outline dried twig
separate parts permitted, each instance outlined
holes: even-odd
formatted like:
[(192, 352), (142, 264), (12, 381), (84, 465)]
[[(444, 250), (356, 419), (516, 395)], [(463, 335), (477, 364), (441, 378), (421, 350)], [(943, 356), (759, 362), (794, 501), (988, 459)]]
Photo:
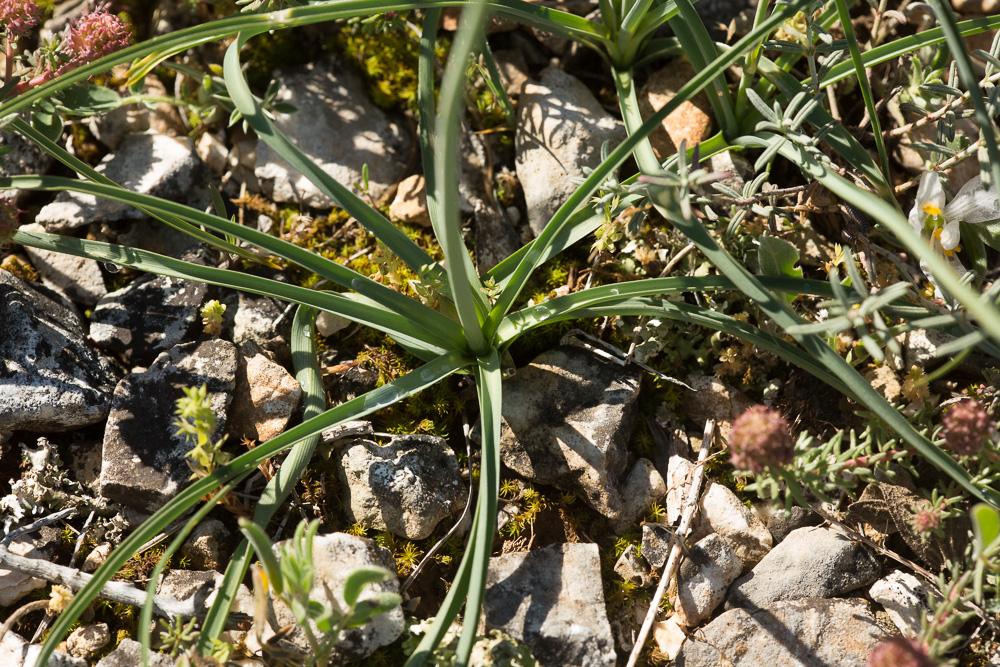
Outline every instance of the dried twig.
[[(0, 566), (34, 576), (53, 583), (59, 583), (76, 592), (89, 583), (93, 576), (73, 568), (59, 565), (43, 560), (21, 556), (10, 552), (5, 546), (0, 546)], [(170, 619), (181, 617), (202, 617), (207, 610), (196, 606), (194, 598), (183, 600), (177, 600), (168, 596), (156, 595), (153, 602), (153, 612), (159, 616)], [(146, 592), (123, 581), (111, 581), (106, 583), (99, 594), (102, 598), (121, 603), (140, 607), (144, 605), (146, 600)], [(232, 614), (229, 620), (237, 627), (250, 619), (242, 614)]]
[(658, 612), (659, 605), (679, 567), (683, 551), (683, 543), (690, 531), (697, 508), (704, 476), (704, 467), (715, 433), (715, 422), (710, 419), (706, 423), (703, 439), (682, 514), (664, 570), (628, 660), (627, 667), (635, 667), (640, 656)]

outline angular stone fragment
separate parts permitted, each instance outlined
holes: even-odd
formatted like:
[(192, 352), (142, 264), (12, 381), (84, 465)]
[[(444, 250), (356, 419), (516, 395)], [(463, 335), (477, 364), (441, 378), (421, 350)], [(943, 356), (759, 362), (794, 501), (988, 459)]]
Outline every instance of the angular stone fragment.
[[(664, 159), (676, 153), (683, 141), (689, 150), (710, 135), (712, 123), (711, 112), (706, 95), (702, 93), (683, 103), (662, 121), (661, 127), (650, 135), (650, 140), (658, 155)], [(678, 59), (651, 75), (642, 88), (638, 96), (640, 109), (644, 117), (648, 117), (670, 102), (680, 88), (688, 82), (695, 74), (690, 64), (684, 59)]]
[(677, 580), (677, 590), (673, 600), (673, 606), (679, 623), (684, 626), (694, 627), (706, 620), (724, 599), (729, 586), (742, 572), (743, 563), (724, 539), (716, 534), (711, 534), (699, 541), (687, 551), (678, 571)]
[[(54, 288), (64, 292), (77, 303), (92, 306), (108, 293), (99, 264), (92, 259), (25, 246), (23, 249), (45, 282)], [(40, 224), (22, 225), (22, 231), (44, 231)]]
[(804, 527), (793, 531), (749, 572), (736, 581), (730, 590), (726, 608), (741, 607), (752, 609), (766, 606), (774, 602), (794, 600), (802, 598), (824, 598), (843, 595), (875, 581), (879, 573), (879, 564), (863, 545), (853, 542), (837, 530), (821, 527)]
[(152, 513), (175, 494), (190, 480), (191, 472), (186, 455), (192, 445), (176, 433), (175, 401), (182, 396), (182, 388), (205, 385), (217, 420), (216, 438), (222, 435), (235, 382), (236, 350), (234, 344), (221, 340), (179, 345), (157, 357), (147, 370), (131, 374), (121, 381), (116, 389), (104, 437), (100, 486), (102, 495), (135, 509)]
[[(190, 141), (154, 133), (128, 135), (115, 152), (105, 156), (96, 169), (131, 191), (186, 203), (195, 203), (200, 199), (195, 188), (199, 183), (201, 164)], [(91, 224), (143, 219), (145, 214), (129, 205), (88, 194), (61, 192), (54, 201), (41, 209), (36, 219), (48, 232), (63, 233)]]
[[(315, 600), (327, 600), (327, 591), (332, 593), (338, 606), (342, 609), (345, 605), (342, 595), (344, 583), (350, 572), (359, 567), (374, 566), (394, 570), (391, 553), (368, 539), (342, 533), (332, 533), (316, 536), (313, 546), (314, 583), (311, 596)], [(404, 617), (401, 609), (397, 608), (371, 619), (365, 626), (345, 631), (342, 639), (335, 649), (332, 664), (344, 664), (364, 659), (381, 647), (391, 644), (403, 633)], [(295, 630), (282, 645), (300, 660), (309, 654), (310, 649), (301, 631)], [(393, 576), (387, 581), (367, 586), (359, 599), (364, 600), (379, 593), (399, 593), (399, 581)], [(295, 620), (290, 610), (281, 601), (275, 601), (274, 606), (279, 628), (291, 624)], [(265, 642), (275, 633), (268, 625), (263, 634)], [(283, 543), (274, 545), (280, 550)]]
[(500, 629), (528, 645), (540, 667), (571, 665), (579, 667), (612, 667), (617, 663), (614, 643), (606, 612), (601, 581), (600, 560), (597, 545), (576, 543), (551, 546), (529, 552), (509, 553), (490, 559), (484, 608), (486, 627)]
[(623, 140), (625, 135), (623, 126), (606, 111), (582, 82), (558, 68), (550, 67), (542, 71), (540, 83), (526, 83), (522, 89), (519, 104), (520, 116), (515, 137), (516, 170), (524, 192), (530, 226), (536, 234), (540, 233), (551, 216), (576, 188), (585, 174), (585, 168), (594, 168), (601, 160), (601, 145), (608, 141), (612, 147)]
[(42, 432), (61, 431), (97, 423), (107, 416), (117, 373), (109, 361), (86, 345), (80, 320), (75, 313), (51, 298), (51, 292), (28, 284), (6, 271), (0, 271), (0, 432), (23, 429)]
[(240, 356), (237, 373), (235, 393), (229, 427), (229, 432), (238, 438), (251, 438), (262, 442), (271, 439), (282, 432), (298, 406), (302, 393), (300, 385), (284, 367), (270, 360), (264, 354), (257, 354), (249, 358)]
[[(757, 563), (772, 547), (773, 539), (765, 524), (753, 508), (746, 507), (729, 488), (715, 482), (708, 481), (701, 496), (696, 520), (690, 538), (696, 541), (712, 533), (716, 533), (727, 540), (746, 567)], [(685, 503), (691, 477), (694, 472), (694, 465), (680, 456), (671, 456), (668, 463), (667, 521), (672, 524), (679, 520)]]
[(666, 488), (651, 464), (640, 461), (629, 471), (627, 445), (634, 423), (634, 408), (640, 385), (636, 374), (580, 348), (565, 346), (545, 352), (505, 381), (501, 449), (503, 463), (527, 479), (578, 494), (589, 505), (619, 526), (635, 521)]
[(426, 539), (440, 522), (455, 513), (459, 508), (464, 497), (463, 488), (455, 455), (444, 439), (426, 435), (404, 435), (396, 438), (385, 447), (368, 440), (357, 440), (339, 453), (338, 477), (344, 491), (342, 500), (350, 520), (378, 529), (385, 529), (407, 539)]
[[(142, 664), (142, 651), (141, 644), (134, 640), (127, 638), (120, 642), (116, 649), (107, 655), (98, 662), (96, 667), (135, 667)], [(174, 667), (175, 661), (167, 655), (153, 651), (150, 656), (150, 667)]]
[(109, 294), (98, 302), (91, 316), (90, 339), (103, 350), (123, 355), (132, 365), (147, 365), (159, 354), (186, 340), (200, 325), (199, 310), (207, 291), (205, 284), (163, 276), (147, 276), (139, 279), (123, 288)]
[[(369, 192), (376, 199), (405, 176), (411, 141), (402, 126), (370, 101), (363, 82), (353, 71), (333, 61), (324, 61), (285, 71), (277, 79), (282, 83), (276, 100), (293, 105), (297, 111), (289, 114), (276, 113), (276, 124), (282, 132), (328, 174), (348, 188), (361, 185), (363, 167), (367, 164)], [(292, 168), (268, 146), (262, 142), (257, 147), (255, 174), (276, 202), (294, 202), (310, 208), (322, 209), (331, 207), (333, 202), (305, 177)]]
[(923, 620), (929, 614), (927, 586), (913, 575), (899, 570), (894, 570), (886, 576), (874, 583), (869, 590), (869, 595), (873, 601), (883, 606), (889, 617), (904, 636), (915, 637), (920, 634)]
[(759, 667), (763, 666), (780, 667), (864, 667), (871, 651), (886, 633), (878, 626), (863, 600), (841, 599), (802, 598), (749, 610), (735, 609), (722, 614), (692, 635), (684, 645), (675, 663), (676, 667)]

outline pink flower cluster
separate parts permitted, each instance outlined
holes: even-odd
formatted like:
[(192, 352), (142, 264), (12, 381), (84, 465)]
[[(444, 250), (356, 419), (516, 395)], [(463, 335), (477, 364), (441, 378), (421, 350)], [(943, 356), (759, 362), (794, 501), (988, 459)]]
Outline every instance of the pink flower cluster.
[(41, 14), (41, 8), (32, 0), (0, 0), (0, 24), (9, 38), (18, 38), (28, 33), (38, 24)]
[(746, 410), (733, 423), (729, 439), (731, 462), (738, 469), (758, 473), (769, 467), (778, 467), (791, 461), (794, 453), (794, 441), (789, 424), (782, 415), (775, 410), (762, 405), (757, 405)]
[(924, 646), (915, 640), (900, 637), (896, 637), (880, 642), (868, 657), (868, 667), (935, 667), (937, 663), (928, 655)]
[(117, 16), (102, 8), (83, 16), (70, 27), (61, 46), (62, 51), (69, 57), (70, 62), (76, 65), (92, 61), (128, 46), (131, 40), (131, 34), (127, 25)]
[(965, 400), (956, 404), (944, 414), (942, 420), (945, 443), (950, 450), (959, 455), (973, 455), (979, 452), (995, 429), (989, 414), (981, 404), (974, 400)]

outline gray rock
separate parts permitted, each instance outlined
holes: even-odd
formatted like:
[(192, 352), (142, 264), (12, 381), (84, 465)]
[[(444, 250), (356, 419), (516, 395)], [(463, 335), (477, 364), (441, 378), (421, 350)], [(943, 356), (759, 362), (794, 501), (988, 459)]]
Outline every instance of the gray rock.
[[(308, 65), (284, 72), (277, 79), (283, 83), (276, 98), (297, 108), (292, 114), (276, 114), (276, 124), (280, 130), (327, 173), (349, 189), (361, 183), (363, 165), (368, 165), (369, 193), (377, 199), (390, 187), (405, 177), (411, 141), (401, 126), (370, 101), (361, 79), (352, 71), (333, 61)], [(332, 202), (307, 179), (294, 170), (262, 141), (257, 148), (255, 174), (275, 202), (293, 202), (319, 209), (332, 207)]]
[(617, 663), (614, 643), (606, 611), (601, 580), (600, 559), (597, 545), (577, 543), (555, 545), (529, 552), (508, 553), (491, 559), (487, 579), (484, 611), (486, 627), (500, 629), (528, 645), (540, 667), (571, 665), (579, 667), (611, 667)]
[(623, 580), (633, 583), (641, 588), (650, 585), (653, 580), (653, 573), (645, 560), (639, 555), (638, 551), (634, 545), (630, 544), (626, 548), (616, 562), (614, 568), (615, 573), (619, 575)]
[(417, 540), (429, 537), (439, 522), (450, 516), (460, 507), (464, 494), (455, 454), (444, 439), (426, 435), (405, 435), (394, 439), (385, 447), (368, 440), (358, 440), (339, 453), (338, 477), (344, 492), (343, 502), (350, 520), (379, 529), (385, 529), (404, 538)]
[[(746, 567), (755, 564), (773, 547), (773, 539), (765, 524), (753, 508), (747, 507), (729, 488), (714, 482), (708, 482), (700, 500), (699, 509), (690, 538), (696, 541), (714, 532), (727, 540)], [(691, 476), (695, 466), (682, 457), (674, 455), (668, 459), (668, 491), (666, 505), (668, 522), (672, 525), (678, 521), (683, 509)]]
[[(504, 464), (527, 479), (577, 494), (589, 505), (620, 527), (638, 519), (656, 498), (662, 479), (650, 481), (652, 475), (659, 476), (651, 465), (637, 463), (638, 471), (629, 475), (627, 445), (634, 423), (634, 409), (640, 386), (638, 375), (579, 348), (564, 346), (545, 352), (505, 381), (501, 449)], [(645, 487), (651, 497), (623, 497), (623, 486), (632, 491)]]
[(286, 314), (287, 305), (267, 297), (261, 297), (240, 293), (233, 324), (233, 341), (241, 346), (249, 342), (254, 343), (265, 349), (273, 351), (279, 348), (284, 348), (289, 338), (292, 318), (290, 314)]
[[(174, 201), (194, 203), (200, 199), (195, 188), (199, 181), (201, 164), (189, 140), (153, 133), (128, 135), (114, 153), (103, 159), (96, 169), (133, 192), (153, 195)], [(129, 205), (81, 193), (61, 192), (54, 201), (41, 209), (35, 220), (50, 232), (63, 233), (91, 224), (143, 219), (146, 215)]]
[(668, 558), (672, 544), (673, 534), (666, 525), (655, 523), (643, 523), (642, 528), (642, 534), (641, 549), (643, 557), (653, 568), (658, 570), (663, 568)]
[[(311, 597), (317, 600), (327, 600), (327, 591), (332, 592), (339, 607), (344, 608), (342, 593), (344, 582), (351, 571), (361, 566), (378, 566), (395, 571), (391, 553), (368, 539), (342, 533), (317, 535), (313, 546), (314, 584)], [(346, 631), (336, 650), (332, 665), (366, 658), (379, 648), (392, 643), (403, 633), (404, 617), (401, 608), (377, 616), (364, 626)], [(388, 581), (367, 586), (359, 599), (364, 600), (378, 593), (399, 593), (399, 584), (395, 576)], [(309, 654), (308, 644), (300, 631), (296, 631), (281, 645), (304, 656)], [(293, 623), (294, 617), (283, 603), (275, 601), (274, 606), (279, 628)], [(268, 625), (262, 636), (265, 642), (275, 633)], [(278, 543), (275, 547), (280, 548), (285, 543)]]
[(742, 573), (743, 563), (724, 539), (717, 535), (713, 534), (698, 541), (686, 554), (680, 566), (677, 577), (678, 582), (677, 593), (672, 603), (679, 623), (688, 627), (697, 626), (710, 617), (712, 613), (724, 599), (728, 586)]
[[(65, 293), (76, 302), (92, 307), (100, 299), (106, 295), (107, 291), (99, 264), (92, 259), (25, 246), (23, 249), (46, 283)], [(22, 225), (22, 231), (39, 232), (45, 231), (40, 224)]]
[[(181, 601), (193, 600), (194, 609), (205, 611), (209, 609), (214, 601), (216, 592), (224, 578), (221, 573), (214, 571), (209, 571), (178, 569), (171, 569), (163, 578), (157, 589), (158, 594)], [(238, 587), (232, 611), (253, 616), (253, 596), (245, 585)]]
[(623, 125), (606, 112), (586, 86), (577, 79), (557, 68), (550, 67), (541, 72), (541, 83), (525, 83), (519, 101), (519, 121), (515, 137), (516, 170), (524, 192), (530, 226), (536, 234), (540, 233), (551, 216), (576, 188), (585, 174), (584, 169), (599, 165), (602, 145), (606, 140), (612, 147), (625, 138)]
[(925, 584), (911, 574), (898, 570), (894, 570), (887, 575), (874, 583), (869, 590), (870, 598), (883, 607), (894, 624), (906, 637), (915, 637), (920, 634), (922, 622), (929, 612), (927, 601), (929, 592)]
[(817, 524), (820, 520), (818, 515), (804, 508), (795, 505), (787, 509), (782, 505), (771, 503), (762, 502), (755, 504), (756, 511), (763, 519), (772, 537), (775, 544), (781, 542), (789, 533), (798, 528)]
[[(15, 569), (0, 568), (0, 606), (8, 607), (14, 604), (33, 591), (43, 588), (48, 584), (42, 579), (33, 577), (25, 573)], [(46, 540), (36, 537), (29, 536), (15, 540), (9, 545), (8, 550), (18, 556), (47, 560), (52, 556)]]
[(116, 389), (104, 437), (100, 483), (101, 494), (124, 505), (144, 511), (153, 511), (176, 494), (189, 480), (191, 473), (186, 454), (191, 448), (190, 443), (176, 433), (174, 409), (176, 399), (182, 396), (181, 388), (206, 385), (211, 403), (218, 419), (216, 438), (222, 433), (235, 383), (236, 351), (234, 344), (221, 340), (179, 345), (160, 355), (146, 371), (132, 373), (120, 382)]
[(793, 531), (749, 572), (733, 583), (727, 601), (727, 608), (738, 607), (753, 609), (765, 606), (773, 602), (794, 600), (802, 598), (825, 598), (842, 595), (875, 582), (879, 573), (879, 562), (861, 545), (853, 542), (837, 530), (821, 527), (805, 527)]
[[(20, 175), (42, 175), (47, 171), (52, 161), (51, 157), (31, 141), (17, 133), (2, 131), (0, 135), (0, 176), (6, 177)], [(15, 203), (23, 200), (29, 195), (31, 191), (11, 190), (0, 191), (0, 200)]]
[[(134, 667), (141, 664), (142, 648), (138, 641), (126, 638), (119, 644), (117, 648), (99, 661), (95, 667)], [(152, 651), (150, 655), (150, 667), (173, 667), (175, 661), (167, 655)]]
[(73, 631), (67, 638), (66, 643), (67, 649), (70, 655), (81, 658), (87, 658), (94, 655), (107, 645), (110, 640), (110, 633), (107, 623), (99, 623), (91, 625), (82, 626)]
[[(24, 638), (12, 631), (8, 631), (0, 642), (0, 665), (7, 667), (37, 667), (38, 656), (41, 650), (41, 644), (29, 644)], [(45, 667), (86, 667), (87, 661), (70, 656), (62, 652), (55, 651)]]
[(51, 298), (50, 292), (29, 285), (8, 272), (0, 270), (0, 431), (24, 429), (44, 432), (65, 430), (95, 424), (107, 417), (116, 376), (113, 366), (102, 356), (88, 347), (85, 341), (81, 322), (75, 313)]
[(249, 357), (240, 355), (236, 380), (236, 387), (228, 431), (237, 438), (248, 438), (264, 442), (280, 434), (298, 407), (302, 392), (299, 383), (284, 367), (270, 360), (263, 354), (259, 353)]
[(103, 350), (123, 355), (133, 365), (147, 365), (159, 354), (184, 341), (200, 327), (200, 307), (208, 290), (204, 284), (163, 276), (144, 276), (123, 288), (109, 294), (98, 302), (91, 315), (90, 339)]
[(221, 556), (222, 549), (229, 537), (229, 531), (223, 523), (216, 519), (208, 518), (201, 522), (193, 531), (181, 548), (181, 554), (190, 561), (191, 567), (200, 570), (213, 570), (220, 569), (225, 565)]
[(676, 667), (718, 667), (722, 665), (734, 667), (865, 667), (870, 652), (885, 634), (875, 621), (863, 600), (804, 598), (798, 600), (770, 605), (757, 610), (734, 609), (724, 613), (696, 632), (684, 645), (675, 663)]

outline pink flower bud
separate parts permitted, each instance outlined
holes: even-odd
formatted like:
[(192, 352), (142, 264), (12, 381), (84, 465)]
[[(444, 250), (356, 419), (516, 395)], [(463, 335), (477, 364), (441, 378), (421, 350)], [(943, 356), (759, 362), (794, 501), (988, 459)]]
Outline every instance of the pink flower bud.
[(942, 419), (944, 440), (947, 448), (959, 455), (972, 455), (979, 452), (993, 432), (993, 424), (990, 416), (982, 405), (974, 400), (963, 400), (950, 408), (944, 415)]
[(935, 661), (931, 659), (922, 645), (914, 640), (897, 637), (880, 642), (868, 657), (868, 667), (936, 667)]
[(25, 35), (38, 24), (41, 14), (41, 8), (32, 0), (0, 0), (0, 24), (10, 38), (16, 38)]
[(733, 422), (729, 443), (732, 464), (736, 468), (756, 473), (763, 471), (767, 467), (778, 467), (791, 461), (794, 453), (794, 442), (789, 424), (779, 412), (762, 405), (757, 405), (748, 409)]
[(72, 24), (64, 38), (61, 48), (73, 64), (77, 65), (95, 60), (128, 46), (131, 40), (131, 33), (126, 24), (118, 17), (101, 8), (82, 17)]
[(922, 535), (926, 535), (932, 533), (940, 527), (941, 523), (941, 513), (937, 508), (927, 507), (914, 512), (911, 520), (912, 526), (916, 532)]

